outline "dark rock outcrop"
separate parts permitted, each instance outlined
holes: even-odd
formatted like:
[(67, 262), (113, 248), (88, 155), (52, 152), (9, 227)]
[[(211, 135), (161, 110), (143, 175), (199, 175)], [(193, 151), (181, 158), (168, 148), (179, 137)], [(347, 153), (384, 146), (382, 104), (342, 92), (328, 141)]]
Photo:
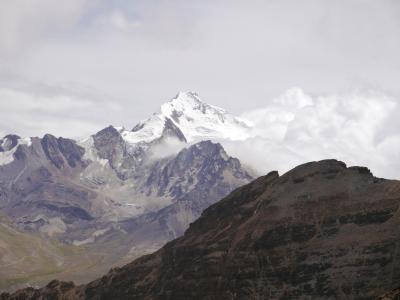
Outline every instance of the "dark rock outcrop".
[(70, 139), (66, 139), (61, 137), (57, 138), (47, 133), (41, 140), (42, 146), (47, 158), (59, 169), (63, 167), (67, 164), (72, 168), (76, 167), (78, 163), (83, 168), (86, 164), (82, 160), (83, 156), (85, 152), (84, 148), (76, 144), (76, 142)]
[(72, 168), (77, 167), (75, 166), (80, 165), (81, 167), (85, 167), (87, 163), (83, 160), (83, 156), (85, 152), (84, 148), (76, 144), (77, 143), (73, 140), (60, 137), (58, 140), (58, 144), (61, 152), (64, 156), (67, 161), (69, 166)]
[(11, 135), (7, 135), (2, 139), (0, 139), (0, 152), (8, 151), (13, 149), (18, 144), (18, 140), (21, 138), (17, 135), (9, 134)]
[(169, 137), (177, 138), (179, 141), (184, 142), (186, 143), (187, 141), (184, 135), (180, 129), (176, 126), (174, 124), (169, 118), (166, 118), (164, 128), (162, 135), (162, 139)]
[(398, 288), (386, 293), (380, 297), (379, 296), (379, 300), (399, 300), (400, 298), (400, 288)]
[[(32, 288), (26, 288), (23, 292), (19, 293), (17, 292), (12, 298), (19, 299), (46, 299), (50, 300), (55, 299), (70, 300), (75, 299), (80, 296), (77, 293), (76, 286), (71, 282), (61, 282), (56, 280), (52, 280), (47, 286), (40, 290), (40, 292)], [(5, 293), (0, 296), (0, 300), (4, 300), (9, 298), (11, 294)]]
[[(375, 178), (366, 168), (347, 168), (344, 163), (333, 160), (327, 160), (302, 165), (279, 177), (275, 171), (237, 189), (221, 201), (205, 210), (200, 218), (192, 224), (183, 237), (174, 240), (155, 253), (138, 259), (124, 267), (114, 269), (100, 279), (73, 289), (73, 297), (68, 299), (307, 299), (374, 299), (400, 286), (400, 217), (399, 213), (400, 197), (400, 181)], [(32, 290), (20, 291), (13, 295), (5, 295), (2, 299), (36, 299), (48, 292), (49, 287), (40, 290), (32, 297)]]
[(119, 132), (112, 125), (106, 128), (93, 135), (94, 145), (98, 152), (99, 157), (103, 159), (107, 159), (113, 168), (117, 168), (117, 165), (126, 154), (125, 144)]

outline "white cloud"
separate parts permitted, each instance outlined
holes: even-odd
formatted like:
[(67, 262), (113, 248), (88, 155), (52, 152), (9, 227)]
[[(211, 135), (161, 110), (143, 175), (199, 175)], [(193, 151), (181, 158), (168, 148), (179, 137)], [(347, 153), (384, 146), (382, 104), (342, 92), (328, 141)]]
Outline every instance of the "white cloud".
[(400, 130), (392, 125), (397, 124), (400, 108), (399, 101), (393, 97), (374, 91), (357, 91), (335, 95), (309, 96), (299, 89), (292, 89), (273, 101), (267, 107), (242, 114), (243, 118), (252, 120), (254, 125), (253, 132), (253, 137), (243, 144), (223, 141), (225, 146), (230, 154), (237, 156), (242, 160), (263, 173), (275, 168), (282, 172), (286, 171), (301, 163), (323, 159), (334, 158), (345, 161), (348, 165), (363, 165), (369, 167), (378, 176), (400, 178)]
[[(127, 123), (130, 118), (144, 118), (163, 101), (180, 90), (197, 90), (210, 102), (235, 112), (262, 106), (265, 99), (271, 98), (291, 86), (300, 86), (307, 90), (315, 92), (335, 92), (367, 83), (399, 92), (398, 83), (400, 76), (400, 57), (397, 53), (400, 46), (400, 33), (399, 2), (391, 0), (374, 1), (342, 0), (335, 1), (313, 0), (298, 1), (292, 0), (270, 1), (189, 1), (171, 0), (149, 1), (139, 0), (131, 1), (99, 0), (86, 2), (82, 0), (61, 1), (41, 0), (15, 0), (16, 3), (33, 3), (25, 8), (21, 5), (13, 9), (6, 8), (15, 1), (0, 1), (0, 10), (5, 19), (0, 16), (1, 38), (17, 40), (18, 59), (10, 61), (0, 54), (0, 60), (6, 61), (7, 71), (17, 73), (30, 79), (56, 85), (71, 82), (93, 87), (113, 96), (121, 103), (131, 107), (134, 115), (125, 115), (121, 123)], [(26, 47), (24, 41), (32, 41), (35, 47)], [(14, 17), (7, 20), (6, 10)]]
[(100, 26), (103, 30), (115, 30), (119, 31), (128, 32), (140, 27), (141, 23), (140, 22), (136, 20), (132, 20), (123, 13), (123, 12), (119, 10), (115, 10), (110, 13), (105, 15), (103, 15), (99, 16), (94, 22), (95, 27), (96, 26)]
[(86, 0), (72, 0), (64, 1), (42, 0), (18, 0), (8, 1), (4, 0), (0, 2), (0, 55), (10, 55), (15, 52), (21, 52), (26, 51), (27, 46), (32, 42), (36, 42), (41, 39), (49, 33), (66, 28), (74, 24), (79, 18), (83, 11)]
[(170, 137), (172, 138), (167, 138), (160, 143), (152, 147), (150, 155), (151, 160), (152, 159), (159, 159), (168, 157), (177, 153), (184, 148), (187, 147), (187, 144), (177, 139), (178, 138)]
[(93, 134), (104, 127), (104, 115), (118, 115), (121, 110), (120, 106), (92, 97), (88, 97), (83, 94), (71, 93), (59, 88), (42, 87), (40, 89), (7, 87), (0, 87), (0, 127), (3, 135), (11, 133), (18, 134), (22, 136), (41, 136), (47, 133), (51, 133), (58, 136), (71, 137), (77, 138)]

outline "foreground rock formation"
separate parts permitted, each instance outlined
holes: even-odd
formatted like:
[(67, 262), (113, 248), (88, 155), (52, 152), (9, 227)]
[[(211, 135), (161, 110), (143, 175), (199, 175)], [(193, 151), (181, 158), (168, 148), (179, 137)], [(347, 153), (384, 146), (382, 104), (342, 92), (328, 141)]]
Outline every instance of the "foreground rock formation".
[(114, 269), (101, 278), (88, 284), (77, 287), (72, 284), (54, 281), (41, 290), (25, 289), (12, 295), (3, 294), (1, 299), (79, 299), (297, 299), (301, 298), (332, 299), (374, 299), (400, 286), (400, 215), (398, 210), (400, 202), (400, 181), (375, 178), (365, 167), (348, 167), (335, 159), (304, 164), (281, 176), (273, 172), (237, 189), (224, 199), (205, 210), (200, 218), (192, 224), (184, 236), (169, 243), (155, 253), (142, 257), (123, 267)]

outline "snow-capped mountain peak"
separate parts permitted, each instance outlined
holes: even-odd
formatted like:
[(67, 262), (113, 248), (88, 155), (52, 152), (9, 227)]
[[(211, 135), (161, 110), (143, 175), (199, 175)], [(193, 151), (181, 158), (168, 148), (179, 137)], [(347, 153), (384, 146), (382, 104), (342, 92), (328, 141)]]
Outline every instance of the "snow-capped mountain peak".
[(16, 135), (11, 134), (1, 138), (0, 139), (0, 166), (5, 165), (13, 161), (14, 159), (14, 154), (17, 149), (19, 145), (25, 145), (30, 146), (32, 142), (30, 138), (22, 138)]
[(161, 106), (161, 111), (163, 115), (171, 119), (174, 123), (182, 132), (188, 141), (207, 139), (221, 139), (242, 140), (248, 137), (248, 125), (242, 120), (230, 114), (225, 110), (216, 106), (211, 105), (201, 101), (197, 93), (191, 92), (180, 92), (175, 98)]
[(121, 134), (125, 141), (130, 144), (145, 143), (151, 142), (161, 137), (167, 125), (176, 127), (176, 130), (182, 133), (187, 142), (191, 142), (206, 139), (219, 139), (242, 140), (247, 139), (249, 132), (249, 125), (243, 120), (230, 114), (223, 109), (203, 102), (195, 92), (179, 92), (174, 98), (162, 105), (159, 113), (156, 113), (147, 119), (139, 123), (130, 131), (122, 130)]
[(181, 114), (188, 113), (192, 111), (197, 111), (206, 114), (212, 112), (218, 112), (225, 115), (226, 111), (224, 109), (208, 104), (202, 101), (201, 100), (196, 92), (179, 92), (175, 97), (166, 103), (161, 106), (161, 111), (163, 115), (174, 117), (174, 113), (177, 114)]
[(145, 120), (137, 124), (131, 131), (125, 130), (121, 131), (121, 134), (125, 141), (131, 144), (134, 144), (142, 142), (148, 143), (152, 141), (161, 137), (165, 124), (165, 117), (161, 114), (153, 114), (152, 116)]

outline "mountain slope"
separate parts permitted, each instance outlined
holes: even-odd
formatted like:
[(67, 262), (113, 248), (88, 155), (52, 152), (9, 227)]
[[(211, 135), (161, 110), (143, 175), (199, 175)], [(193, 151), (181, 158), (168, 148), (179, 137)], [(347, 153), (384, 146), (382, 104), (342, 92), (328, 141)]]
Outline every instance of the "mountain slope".
[[(182, 235), (192, 222), (198, 218), (203, 210), (220, 199), (239, 186), (248, 183), (252, 177), (241, 165), (238, 160), (227, 155), (221, 145), (208, 141), (204, 141), (181, 151), (176, 157), (157, 162), (151, 170), (150, 174), (145, 176), (144, 191), (150, 194), (155, 192), (159, 197), (173, 197), (173, 203), (157, 211), (142, 215), (138, 217), (126, 219), (118, 223), (120, 229), (129, 232), (129, 236), (125, 237), (126, 241), (130, 241), (131, 245), (146, 247), (150, 249), (157, 249), (168, 241)], [(106, 235), (111, 237), (116, 233), (111, 231)]]
[(372, 299), (399, 286), (400, 280), (399, 248), (400, 240), (400, 216), (398, 211), (400, 203), (400, 182), (376, 178), (364, 167), (346, 167), (344, 163), (332, 159), (302, 165), (281, 176), (274, 171), (235, 191), (221, 201), (205, 210), (200, 218), (192, 224), (183, 237), (174, 240), (153, 254), (145, 256), (121, 268), (113, 269), (105, 276), (87, 285), (75, 287), (55, 282), (40, 291), (29, 290), (21, 291), (11, 296), (4, 295), (2, 299), (14, 299), (24, 296), (31, 300), (50, 293), (68, 295), (67, 299), (240, 299), (346, 298)]
[(0, 290), (10, 290), (11, 287), (25, 287), (27, 282), (32, 282), (44, 284), (55, 277), (62, 278), (69, 273), (88, 269), (92, 264), (97, 264), (101, 262), (101, 257), (91, 255), (82, 247), (78, 247), (71, 245), (66, 245), (55, 240), (49, 240), (40, 235), (20, 231), (15, 229), (6, 217), (0, 216)]
[[(169, 157), (155, 162), (144, 172), (137, 184), (149, 198), (153, 197), (159, 201), (167, 201), (164, 199), (172, 199), (169, 204), (160, 209), (128, 218), (124, 218), (116, 222), (110, 223), (98, 224), (96, 229), (105, 232), (100, 236), (96, 237), (93, 246), (106, 249), (111, 245), (110, 252), (114, 251), (116, 244), (121, 249), (126, 248), (125, 253), (120, 254), (120, 261), (127, 262), (145, 253), (149, 253), (158, 249), (167, 242), (176, 237), (181, 236), (191, 223), (198, 218), (203, 210), (220, 199), (239, 186), (248, 183), (252, 177), (241, 165), (238, 160), (227, 155), (221, 145), (208, 141), (204, 141), (184, 149), (174, 157)], [(79, 235), (72, 234), (77, 239)], [(88, 238), (80, 238), (85, 241)]]
[(72, 140), (57, 138), (48, 134), (41, 138), (32, 138), (29, 143), (20, 143), (7, 152), (12, 152), (12, 159), (6, 164), (0, 166), (0, 183), (1, 197), (0, 205), (3, 212), (12, 217), (14, 224), (19, 228), (25, 230), (38, 230), (51, 235), (65, 232), (68, 226), (74, 226), (91, 220), (105, 212), (103, 204), (108, 203), (107, 207), (112, 206), (111, 202), (94, 191), (73, 180), (87, 166), (87, 162), (83, 159), (84, 149), (80, 147)]

